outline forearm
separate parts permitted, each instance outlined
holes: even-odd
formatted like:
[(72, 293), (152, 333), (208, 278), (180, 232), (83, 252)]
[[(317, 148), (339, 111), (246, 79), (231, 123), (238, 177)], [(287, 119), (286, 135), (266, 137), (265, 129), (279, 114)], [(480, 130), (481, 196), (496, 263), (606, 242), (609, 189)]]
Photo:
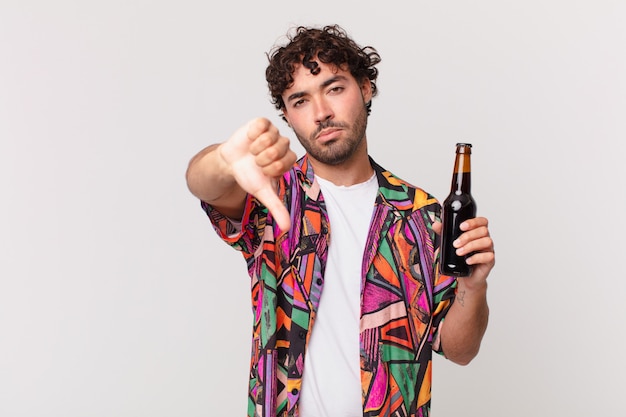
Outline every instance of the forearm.
[(441, 334), (441, 342), (445, 356), (454, 362), (465, 366), (478, 354), (481, 342), (487, 327), (489, 314), (489, 310), (487, 302), (487, 283), (483, 282), (473, 286), (467, 285), (463, 278), (459, 278), (456, 297), (442, 325)]
[(186, 177), (187, 185), (192, 194), (204, 201), (213, 205), (224, 214), (235, 217), (240, 213), (240, 209), (242, 209), (246, 193), (237, 183), (230, 168), (220, 156), (218, 148), (221, 144), (215, 144), (207, 147), (194, 156), (189, 163), (186, 173)]

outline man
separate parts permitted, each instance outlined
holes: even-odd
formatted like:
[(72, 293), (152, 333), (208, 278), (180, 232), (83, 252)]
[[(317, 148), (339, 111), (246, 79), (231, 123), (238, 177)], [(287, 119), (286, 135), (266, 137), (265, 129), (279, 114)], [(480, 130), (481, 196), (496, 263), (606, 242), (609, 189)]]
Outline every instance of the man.
[(244, 254), (252, 281), (253, 331), (248, 416), (348, 417), (353, 416), (429, 416), (432, 350), (459, 364), (468, 364), (477, 353), (488, 322), (487, 277), (496, 260), (486, 218), (473, 218), (462, 225), (464, 232), (455, 244), (460, 254), (470, 254), (471, 276), (456, 279), (438, 274), (439, 217), (440, 205), (432, 196), (402, 180), (376, 164), (367, 151), (366, 124), (376, 90), (378, 54), (372, 47), (360, 48), (338, 25), (319, 28), (298, 27), (289, 37), (289, 43), (271, 51), (266, 76), (274, 103), (307, 152), (298, 162), (287, 140), (267, 118), (254, 119), (234, 132), (227, 141), (207, 147), (191, 159), (186, 176), (190, 191), (198, 197), (220, 237)]

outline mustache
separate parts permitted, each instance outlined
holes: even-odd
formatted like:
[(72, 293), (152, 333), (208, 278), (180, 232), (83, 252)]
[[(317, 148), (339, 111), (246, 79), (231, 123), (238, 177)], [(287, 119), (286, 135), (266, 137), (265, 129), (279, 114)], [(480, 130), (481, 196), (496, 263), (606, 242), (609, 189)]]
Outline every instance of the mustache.
[(312, 141), (325, 129), (334, 127), (337, 128), (343, 128), (347, 127), (345, 123), (333, 121), (331, 120), (326, 120), (328, 121), (321, 122), (311, 136), (310, 140)]

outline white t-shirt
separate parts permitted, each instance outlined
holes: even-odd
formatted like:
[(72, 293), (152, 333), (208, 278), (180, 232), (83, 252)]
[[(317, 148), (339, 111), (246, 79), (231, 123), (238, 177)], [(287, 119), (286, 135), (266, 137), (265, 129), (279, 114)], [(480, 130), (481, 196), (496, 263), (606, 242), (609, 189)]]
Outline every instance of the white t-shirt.
[(362, 395), (361, 391), (359, 337), (361, 271), (365, 246), (378, 188), (378, 182), (375, 173), (367, 182), (349, 186), (338, 186), (317, 176), (328, 212), (331, 230), (329, 251), (324, 278), (324, 285), (319, 307), (305, 357), (305, 364), (299, 406), (301, 417), (362, 417)]

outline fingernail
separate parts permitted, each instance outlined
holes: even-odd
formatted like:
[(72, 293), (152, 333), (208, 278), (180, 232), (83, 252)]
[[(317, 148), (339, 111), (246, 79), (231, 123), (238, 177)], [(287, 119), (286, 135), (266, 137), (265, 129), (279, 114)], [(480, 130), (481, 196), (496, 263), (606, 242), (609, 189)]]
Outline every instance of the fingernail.
[(453, 241), (453, 246), (457, 248), (461, 246), (460, 241), (459, 239), (455, 239), (457, 240)]

